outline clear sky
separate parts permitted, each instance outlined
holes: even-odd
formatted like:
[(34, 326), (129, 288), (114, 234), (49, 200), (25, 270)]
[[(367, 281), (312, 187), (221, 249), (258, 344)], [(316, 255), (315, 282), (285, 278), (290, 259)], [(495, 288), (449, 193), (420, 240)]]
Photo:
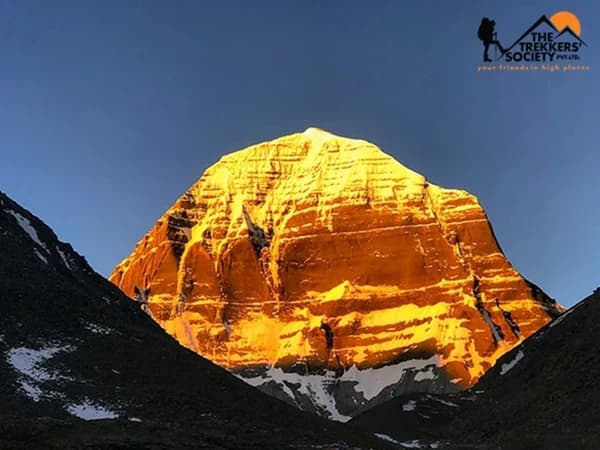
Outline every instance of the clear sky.
[[(248, 145), (315, 126), (343, 135), (371, 140), (407, 166), (427, 176), (434, 183), (476, 193), (489, 216), (501, 245), (516, 269), (565, 305), (571, 305), (600, 285), (600, 147), (600, 57), (600, 2), (590, 1), (307, 1), (168, 1), (134, 0), (0, 1), (0, 188), (48, 223), (64, 241), (69, 241), (100, 272), (107, 276), (163, 212), (220, 156)], [(476, 73), (484, 49), (476, 36), (481, 16), (493, 17), (501, 43), (507, 46), (538, 18), (566, 8), (579, 16), (586, 47), (582, 60), (592, 70), (579, 73)]]

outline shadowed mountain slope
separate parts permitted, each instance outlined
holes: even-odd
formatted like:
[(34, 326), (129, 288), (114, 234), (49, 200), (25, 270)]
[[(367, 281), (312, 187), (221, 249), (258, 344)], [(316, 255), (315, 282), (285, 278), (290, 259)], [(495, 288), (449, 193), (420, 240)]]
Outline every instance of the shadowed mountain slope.
[(366, 448), (382, 445), (380, 441), (295, 409), (252, 388), (229, 373), (182, 347), (169, 336), (134, 303), (110, 283), (94, 272), (82, 257), (62, 241), (42, 222), (0, 192), (0, 405), (0, 448), (145, 448), (320, 448), (342, 439), (351, 445)]

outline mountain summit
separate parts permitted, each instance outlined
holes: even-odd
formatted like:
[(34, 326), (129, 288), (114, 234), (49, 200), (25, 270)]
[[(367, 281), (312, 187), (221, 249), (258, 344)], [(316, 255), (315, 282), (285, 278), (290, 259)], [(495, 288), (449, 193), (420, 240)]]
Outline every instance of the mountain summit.
[(223, 157), (169, 208), (124, 261), (117, 266), (109, 279), (129, 295), (149, 289), (149, 309), (153, 318), (183, 345), (231, 371), (249, 383), (296, 406), (341, 421), (394, 396), (411, 392), (453, 392), (473, 385), (499, 357), (551, 320), (563, 309), (520, 275), (503, 255), (485, 213), (474, 196), (464, 191), (441, 188), (428, 182), (425, 177), (405, 167), (370, 142), (340, 137), (314, 127), (302, 132), (261, 143)]

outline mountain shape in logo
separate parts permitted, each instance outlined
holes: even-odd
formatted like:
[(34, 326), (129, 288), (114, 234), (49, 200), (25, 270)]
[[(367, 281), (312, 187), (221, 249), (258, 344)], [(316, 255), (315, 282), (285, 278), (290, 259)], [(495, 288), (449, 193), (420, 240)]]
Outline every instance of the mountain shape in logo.
[(583, 45), (587, 47), (587, 44), (568, 26), (567, 26), (555, 37), (557, 38), (565, 35), (569, 35), (570, 36), (574, 39), (578, 41)]
[(531, 25), (511, 46), (505, 49), (496, 59), (497, 60), (501, 59), (505, 54), (511, 50), (521, 41), (527, 36), (534, 31), (539, 27), (544, 24), (550, 27), (554, 32), (558, 33), (557, 37), (568, 34), (580, 42), (585, 46), (587, 45), (568, 25), (560, 32), (552, 22), (552, 21), (548, 19), (546, 15), (543, 15)]

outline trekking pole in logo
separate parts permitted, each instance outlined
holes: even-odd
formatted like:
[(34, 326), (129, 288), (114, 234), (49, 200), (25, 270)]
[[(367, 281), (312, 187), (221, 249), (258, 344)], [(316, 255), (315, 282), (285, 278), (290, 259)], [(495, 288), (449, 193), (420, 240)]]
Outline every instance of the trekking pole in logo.
[[(497, 58), (497, 46), (494, 46), (494, 60), (498, 59)], [(493, 40), (497, 42), (497, 33), (498, 32), (494, 31), (493, 36)]]

